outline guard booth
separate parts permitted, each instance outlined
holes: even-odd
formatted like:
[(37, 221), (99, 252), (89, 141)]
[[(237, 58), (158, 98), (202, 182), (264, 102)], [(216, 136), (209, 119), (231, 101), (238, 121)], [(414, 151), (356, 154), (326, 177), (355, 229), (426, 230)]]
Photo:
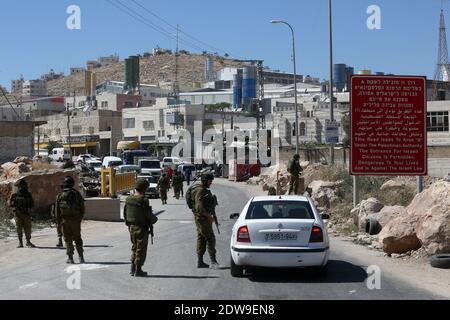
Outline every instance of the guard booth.
[(137, 174), (133, 172), (123, 173), (118, 174), (114, 168), (107, 168), (101, 170), (101, 197), (116, 197), (117, 194), (127, 192), (133, 190), (135, 186), (137, 178)]

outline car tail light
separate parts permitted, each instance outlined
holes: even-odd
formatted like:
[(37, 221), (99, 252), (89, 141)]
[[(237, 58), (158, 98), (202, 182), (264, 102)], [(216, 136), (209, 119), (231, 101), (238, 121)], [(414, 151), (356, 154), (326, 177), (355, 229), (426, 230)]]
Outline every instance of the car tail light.
[(239, 228), (237, 234), (237, 242), (247, 242), (247, 243), (251, 242), (249, 232), (247, 227), (245, 226), (243, 226)]
[(315, 225), (312, 229), (311, 235), (310, 238), (310, 243), (318, 243), (323, 242), (323, 232), (321, 228), (316, 226)]

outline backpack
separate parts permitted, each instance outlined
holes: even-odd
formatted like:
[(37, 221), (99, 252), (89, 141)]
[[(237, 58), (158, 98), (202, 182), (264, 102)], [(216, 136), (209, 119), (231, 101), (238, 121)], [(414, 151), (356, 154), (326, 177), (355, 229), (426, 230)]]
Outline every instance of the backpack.
[(58, 205), (61, 211), (61, 216), (66, 217), (76, 217), (81, 215), (79, 206), (78, 205), (76, 192), (73, 190), (67, 190), (62, 192), (58, 200)]
[(195, 192), (203, 185), (199, 184), (194, 184), (187, 189), (185, 197), (186, 197), (186, 202), (189, 208), (189, 209), (193, 209), (195, 204), (194, 202), (194, 198)]
[(290, 160), (289, 161), (287, 165), (287, 172), (291, 174), (292, 174), (291, 169), (293, 164), (293, 160), (292, 159)]

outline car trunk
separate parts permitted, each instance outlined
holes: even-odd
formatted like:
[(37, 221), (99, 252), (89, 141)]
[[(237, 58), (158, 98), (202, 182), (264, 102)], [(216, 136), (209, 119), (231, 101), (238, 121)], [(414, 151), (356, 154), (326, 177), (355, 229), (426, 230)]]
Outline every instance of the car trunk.
[(252, 219), (246, 221), (250, 236), (251, 244), (253, 246), (271, 246), (294, 247), (305, 247), (309, 245), (309, 242), (313, 225), (315, 221), (314, 219), (279, 219), (275, 220), (271, 219)]

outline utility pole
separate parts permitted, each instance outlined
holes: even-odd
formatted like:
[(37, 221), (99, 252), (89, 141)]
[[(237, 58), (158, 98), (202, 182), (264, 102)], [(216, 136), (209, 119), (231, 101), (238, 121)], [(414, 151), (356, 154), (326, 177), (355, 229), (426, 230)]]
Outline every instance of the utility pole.
[[(68, 136), (68, 141), (70, 153), (70, 160), (72, 160), (72, 154), (71, 141), (71, 137), (70, 120), (70, 112), (69, 105), (67, 105), (67, 118)], [(74, 94), (73, 99), (73, 109), (75, 108), (76, 100), (76, 91), (74, 91), (73, 94)]]
[[(334, 120), (334, 112), (333, 89), (333, 44), (332, 21), (332, 0), (329, 0), (329, 52), (330, 58), (329, 56), (330, 64), (330, 79), (329, 86), (330, 108), (330, 122), (332, 123)], [(334, 165), (335, 160), (334, 153), (334, 142), (331, 143), (330, 152), (330, 165)]]

